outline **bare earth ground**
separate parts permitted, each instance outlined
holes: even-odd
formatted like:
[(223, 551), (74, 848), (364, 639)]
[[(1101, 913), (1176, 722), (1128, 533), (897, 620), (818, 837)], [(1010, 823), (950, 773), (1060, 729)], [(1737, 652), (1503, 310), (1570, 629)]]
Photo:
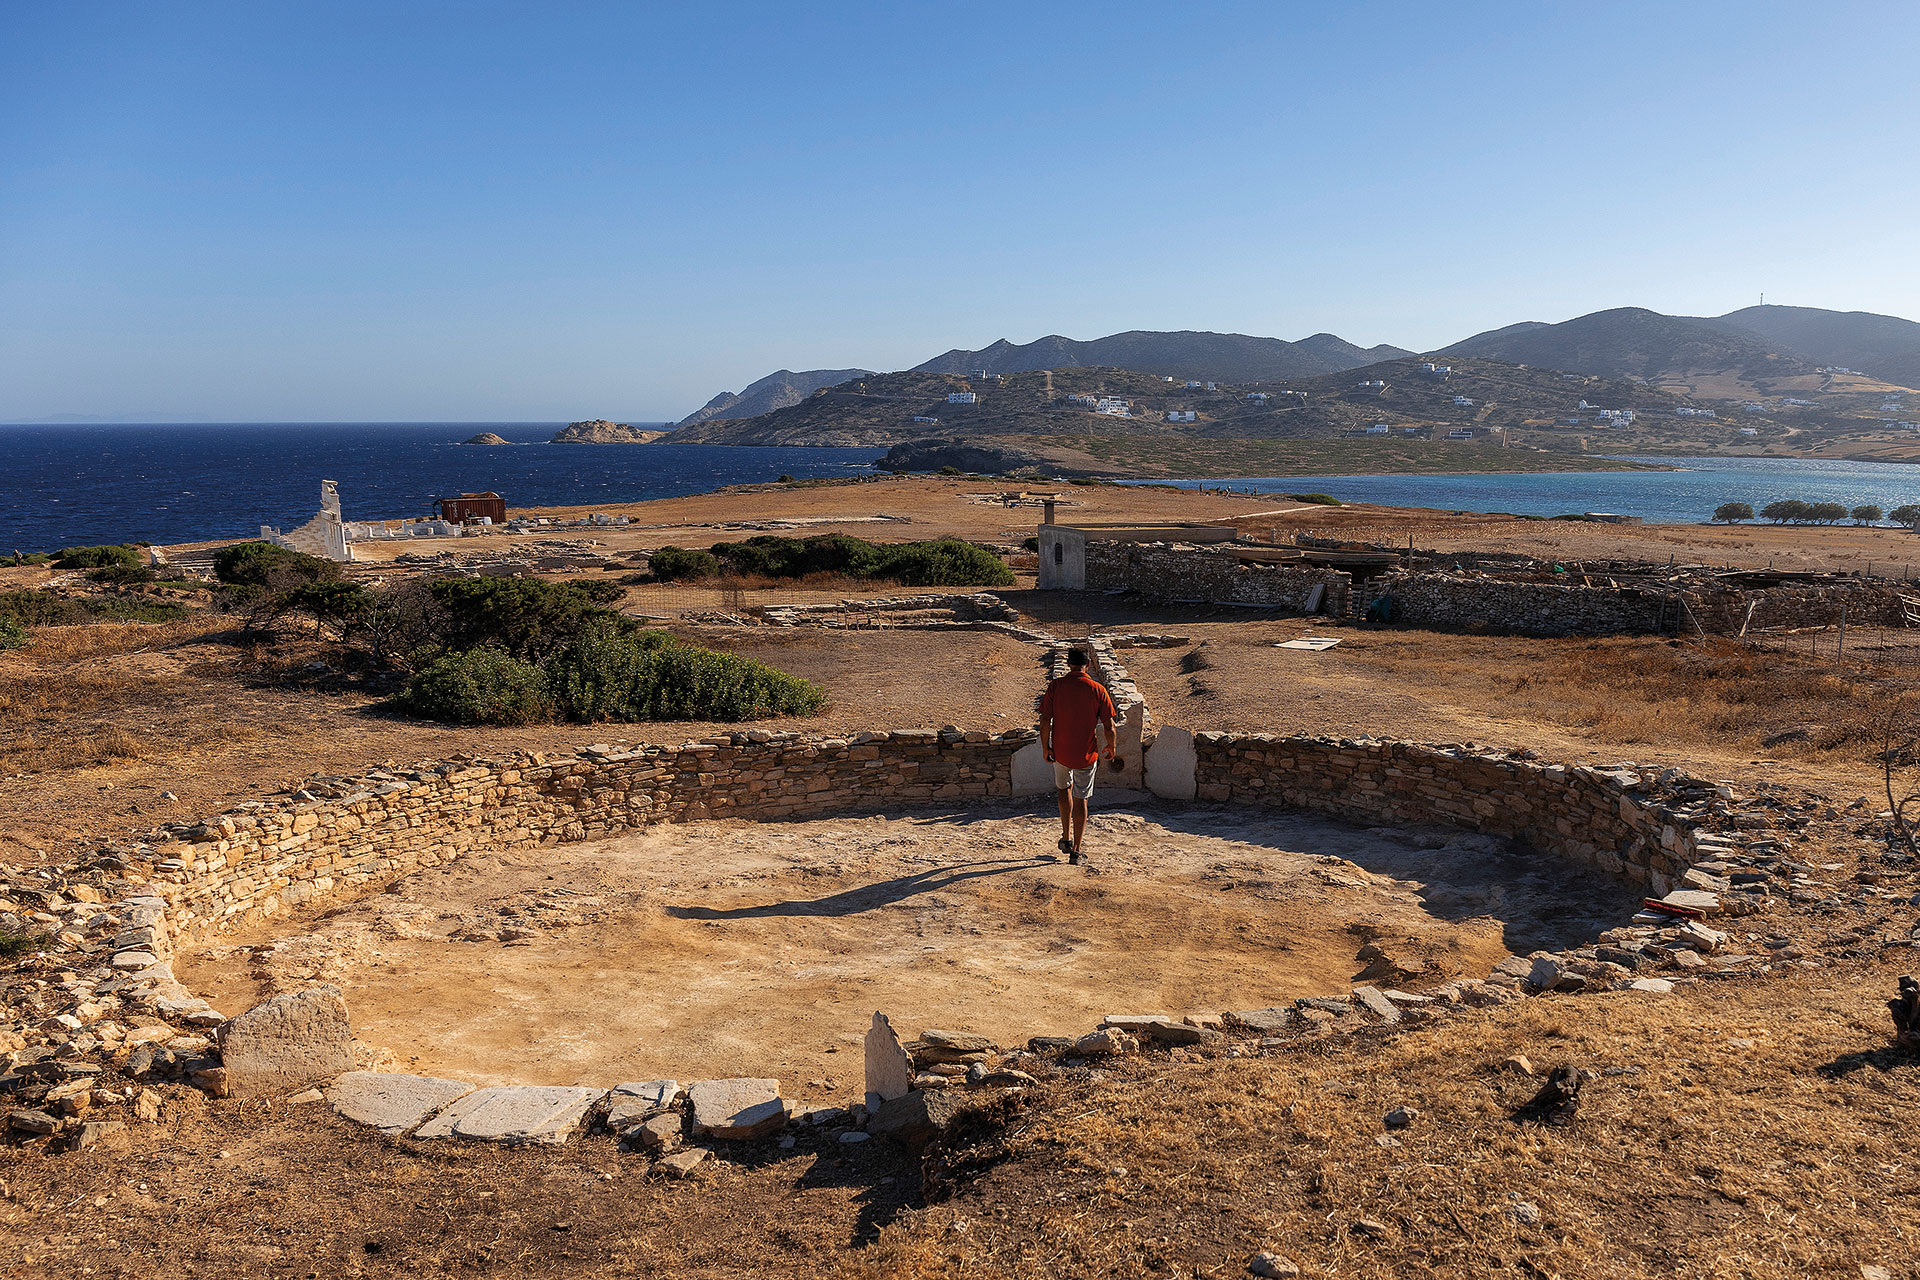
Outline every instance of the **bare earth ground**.
[[(1242, 1277), (1255, 1250), (1284, 1252), (1310, 1277), (1558, 1277), (1562, 1280), (1861, 1278), (1861, 1263), (1911, 1277), (1920, 1184), (1914, 1177), (1910, 1121), (1920, 1100), (1920, 1065), (1887, 1052), (1879, 998), (1899, 969), (1866, 958), (1769, 982), (1711, 984), (1663, 1001), (1629, 993), (1530, 1000), (1427, 1031), (1384, 1034), (1266, 1058), (1175, 1064), (1161, 1056), (1109, 1070), (1053, 1075), (1004, 1123), (981, 1125), (945, 1199), (921, 1209), (918, 1169), (890, 1142), (846, 1146), (809, 1136), (790, 1152), (751, 1143), (684, 1183), (648, 1177), (604, 1138), (553, 1149), (511, 1150), (387, 1139), (309, 1107), (205, 1102), (196, 1091), (176, 1088), (161, 1126), (140, 1126), (129, 1144), (58, 1157), (23, 1148), (0, 1155), (0, 1273), (9, 1276), (439, 1276), (834, 1277), (838, 1280), (1037, 1280), (1056, 1277)], [(1539, 1082), (1501, 1073), (1498, 1063), (1514, 1054), (1599, 1070), (1577, 1123), (1555, 1131), (1508, 1119)], [(1400, 1105), (1422, 1112), (1396, 1148), (1377, 1145), (1383, 1114)], [(1354, 1230), (1363, 1217), (1382, 1224), (1379, 1237)]]
[[(1027, 1103), (970, 1129), (924, 1198), (918, 1169), (890, 1143), (747, 1144), (679, 1184), (650, 1177), (603, 1137), (519, 1151), (387, 1140), (308, 1107), (212, 1100), (172, 1085), (164, 1120), (74, 1155), (21, 1144), (0, 1150), (0, 1275), (880, 1277), (1240, 1277), (1257, 1248), (1290, 1254), (1308, 1276), (1727, 1277), (1914, 1275), (1920, 1203), (1911, 1142), (1920, 1063), (1889, 1050), (1884, 1001), (1914, 953), (1837, 939), (1814, 970), (1783, 964), (1766, 980), (1702, 983), (1665, 998), (1626, 993), (1557, 997), (1250, 1059), (1177, 1062), (1162, 1054), (1108, 1070), (1048, 1070)], [(1394, 928), (1397, 964), (1444, 967), (1535, 945), (1511, 930), (1531, 919), (1597, 931), (1620, 910), (1605, 892), (1569, 900), (1552, 874), (1530, 902), (1506, 895), (1540, 869), (1435, 862), (1413, 837), (1275, 817), (1224, 831), (1204, 811), (1108, 808), (1096, 820), (1114, 863), (1082, 876), (1026, 856), (1051, 820), (1014, 811), (744, 827), (711, 823), (513, 861), (426, 874), (315, 921), (315, 938), (270, 950), (287, 926), (244, 938), (247, 965), (190, 972), (224, 1002), (331, 971), (345, 978), (366, 1037), (423, 1062), (473, 1063), (475, 1078), (546, 1080), (652, 1058), (687, 1076), (763, 1035), (801, 1091), (837, 1097), (859, 1074), (841, 1038), (909, 984), (931, 994), (903, 1008), (1031, 1030), (1083, 1030), (1116, 986), (1215, 1008), (1229, 995), (1331, 989), (1357, 974), (1358, 926)], [(1055, 635), (1101, 626), (1176, 631), (1192, 645), (1126, 654), (1160, 724), (1485, 741), (1577, 760), (1673, 763), (1741, 787), (1786, 781), (1847, 801), (1876, 790), (1874, 717), (1903, 682), (1893, 673), (1645, 639), (1545, 641), (1363, 628), (1218, 610), (1151, 611), (1018, 589), (1006, 597)], [(33, 648), (0, 655), (0, 861), (31, 862), (292, 785), (305, 776), (452, 754), (706, 736), (734, 726), (550, 726), (473, 732), (383, 717), (354, 673), (302, 674), (310, 652), (252, 653), (218, 621), (41, 631)], [(1037, 688), (1036, 648), (979, 633), (824, 633), (722, 628), (689, 632), (823, 681), (832, 701), (800, 729), (1023, 724)], [(1538, 554), (1863, 568), (1905, 555), (1908, 535), (1887, 530), (1628, 528), (1319, 507), (1278, 521), (1327, 534)], [(959, 482), (920, 480), (677, 501), (680, 527), (643, 536), (692, 546), (740, 534), (700, 522), (887, 510), (914, 523), (846, 526), (865, 536), (1025, 537), (1034, 515), (967, 499)], [(1602, 1070), (1572, 1128), (1546, 1131), (1508, 1118), (1539, 1082), (1498, 1071), (1511, 1053)], [(1165, 496), (1088, 486), (1063, 519), (1192, 518), (1270, 510), (1272, 498)], [(409, 1048), (399, 1016), (422, 989), (421, 967), (450, 955), (465, 964), (476, 1031), (450, 1016)], [(708, 943), (760, 986), (722, 993), (696, 979)], [(1384, 1112), (1405, 1104), (1423, 1113), (1397, 1147), (1378, 1145)], [(1318, 655), (1270, 647), (1302, 632), (1343, 637)], [(954, 861), (1016, 868), (941, 884)], [(44, 570), (0, 570), (0, 589), (46, 581)], [(1809, 738), (1766, 750), (1762, 737), (1798, 726)], [(770, 1008), (792, 992), (816, 1002), (798, 1014)]]
[(1010, 809), (769, 824), (708, 822), (654, 828), (619, 840), (460, 860), (313, 920), (282, 920), (194, 955), (182, 979), (224, 1009), (241, 1010), (277, 992), (331, 981), (347, 992), (358, 1037), (397, 1052), (409, 1070), (492, 1083), (592, 1083), (747, 1074), (807, 1083), (812, 1098), (848, 1106), (862, 1095), (860, 1041), (872, 1009), (886, 1009), (901, 1027), (967, 1029), (1010, 1044), (1083, 1030), (1110, 1013), (1270, 1007), (1307, 995), (1346, 994), (1368, 963), (1355, 955), (1369, 941), (1386, 948), (1396, 967), (1369, 980), (1430, 983), (1485, 971), (1509, 953), (1576, 944), (1627, 921), (1639, 899), (1606, 879), (1510, 855), (1499, 840), (1447, 830), (1361, 830), (1299, 815), (1242, 814), (1219, 808), (1102, 808), (1089, 827), (1090, 868), (1069, 867), (1053, 850), (1058, 817)]

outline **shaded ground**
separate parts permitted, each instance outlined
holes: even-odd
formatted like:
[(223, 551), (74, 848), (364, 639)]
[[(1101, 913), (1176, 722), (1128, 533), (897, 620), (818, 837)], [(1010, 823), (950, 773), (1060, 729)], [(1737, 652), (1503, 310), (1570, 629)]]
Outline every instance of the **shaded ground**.
[[(1267, 1008), (1306, 995), (1346, 993), (1357, 979), (1421, 985), (1485, 971), (1508, 953), (1584, 943), (1633, 914), (1638, 897), (1601, 877), (1509, 853), (1503, 841), (1447, 830), (1351, 827), (1299, 815), (1248, 815), (1221, 808), (1123, 811), (1101, 806), (1089, 827), (1090, 866), (1067, 866), (1053, 850), (1058, 818), (1011, 809), (769, 824), (713, 822), (658, 827), (617, 840), (463, 859), (311, 920), (284, 920), (195, 954), (179, 967), (184, 982), (228, 1010), (323, 980), (343, 987), (359, 1037), (396, 1052), (409, 1069), (492, 1083), (591, 1083), (746, 1074), (777, 1076), (815, 1101), (857, 1102), (862, 1091), (860, 1040), (875, 1008), (906, 1029), (967, 1028), (1010, 1044), (1088, 1029), (1109, 1013)], [(1371, 942), (1391, 958), (1372, 967), (1356, 953)]]

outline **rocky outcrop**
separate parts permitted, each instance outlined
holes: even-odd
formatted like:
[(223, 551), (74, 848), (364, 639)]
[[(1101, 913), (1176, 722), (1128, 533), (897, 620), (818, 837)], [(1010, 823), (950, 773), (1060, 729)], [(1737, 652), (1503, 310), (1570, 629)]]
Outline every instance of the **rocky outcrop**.
[(669, 433), (662, 431), (644, 429), (605, 420), (592, 420), (571, 423), (552, 438), (551, 443), (560, 444), (644, 444), (654, 442)]
[(871, 374), (870, 370), (852, 368), (847, 369), (799, 371), (779, 370), (750, 384), (739, 393), (721, 392), (700, 408), (683, 419), (680, 425), (688, 426), (716, 419), (740, 419), (752, 417), (800, 403), (815, 391)]
[(1111, 474), (1071, 465), (1038, 451), (975, 443), (956, 437), (928, 437), (895, 445), (874, 465), (881, 470), (913, 472), (937, 471), (950, 467), (963, 472), (1001, 475), (1017, 472), (1037, 471), (1052, 476)]
[(482, 432), (460, 443), (464, 444), (492, 446), (507, 445), (512, 443), (494, 432)]

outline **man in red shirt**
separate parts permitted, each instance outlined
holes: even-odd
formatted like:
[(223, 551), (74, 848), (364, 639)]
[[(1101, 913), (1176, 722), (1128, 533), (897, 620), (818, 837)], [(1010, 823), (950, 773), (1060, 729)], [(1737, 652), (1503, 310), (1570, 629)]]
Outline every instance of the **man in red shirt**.
[(1104, 730), (1107, 759), (1113, 761), (1115, 708), (1106, 689), (1086, 674), (1087, 654), (1075, 648), (1067, 653), (1068, 674), (1049, 683), (1040, 708), (1040, 742), (1046, 761), (1053, 763), (1063, 835), (1057, 845), (1073, 864), (1080, 864), (1088, 807), (1101, 750), (1096, 730)]

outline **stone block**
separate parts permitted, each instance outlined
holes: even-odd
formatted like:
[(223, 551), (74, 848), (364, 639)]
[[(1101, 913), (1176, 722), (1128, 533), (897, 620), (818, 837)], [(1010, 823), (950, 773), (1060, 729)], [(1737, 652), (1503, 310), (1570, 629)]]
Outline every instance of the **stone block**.
[(227, 1089), (232, 1096), (241, 1098), (288, 1094), (355, 1069), (346, 1002), (337, 987), (321, 986), (276, 996), (231, 1020), (225, 1027), (221, 1042)]
[(415, 1132), (419, 1139), (453, 1137), (510, 1144), (533, 1143), (556, 1145), (564, 1143), (581, 1122), (589, 1108), (604, 1094), (602, 1090), (568, 1086), (496, 1086), (476, 1090), (458, 1098)]
[(617, 1131), (673, 1106), (684, 1091), (676, 1080), (656, 1080), (641, 1082), (625, 1082), (616, 1086), (608, 1096), (609, 1110), (607, 1121), (609, 1127)]
[(1197, 752), (1192, 733), (1186, 729), (1169, 726), (1161, 728), (1144, 754), (1146, 789), (1161, 798), (1191, 800), (1197, 796)]
[(918, 1090), (884, 1104), (874, 1113), (867, 1125), (867, 1131), (873, 1135), (891, 1137), (917, 1153), (939, 1135), (964, 1104), (964, 1094), (950, 1090), (931, 1091)]
[(462, 1081), (406, 1074), (354, 1071), (340, 1075), (326, 1092), (326, 1098), (337, 1114), (394, 1136), (405, 1133), (441, 1109), (472, 1092), (476, 1086)]
[(870, 1108), (910, 1092), (913, 1064), (886, 1015), (876, 1011), (864, 1041), (866, 1103)]
[(793, 1103), (779, 1095), (779, 1080), (764, 1078), (735, 1078), (697, 1082), (688, 1089), (695, 1133), (721, 1138), (744, 1140), (764, 1137), (784, 1127), (791, 1113)]

